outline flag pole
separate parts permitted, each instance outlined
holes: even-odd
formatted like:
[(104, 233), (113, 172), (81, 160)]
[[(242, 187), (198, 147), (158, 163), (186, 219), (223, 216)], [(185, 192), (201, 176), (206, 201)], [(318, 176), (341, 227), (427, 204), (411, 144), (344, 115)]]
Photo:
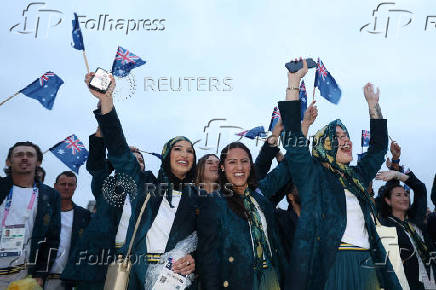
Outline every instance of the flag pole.
[(313, 94), (312, 103), (314, 101), (315, 95), (315, 91), (316, 87), (314, 87), (313, 90)]
[(86, 67), (88, 73), (90, 72), (89, 67), (89, 66), (85, 50), (83, 48), (83, 55)]
[(0, 107), (2, 105), (11, 99), (19, 94), (20, 94), (20, 92), (16, 92), (16, 93), (6, 99), (0, 103)]
[(392, 137), (388, 135), (388, 136), (391, 141), (391, 142), (395, 142), (392, 138)]
[(50, 149), (48, 149), (42, 153), (44, 154), (48, 152), (49, 152)]

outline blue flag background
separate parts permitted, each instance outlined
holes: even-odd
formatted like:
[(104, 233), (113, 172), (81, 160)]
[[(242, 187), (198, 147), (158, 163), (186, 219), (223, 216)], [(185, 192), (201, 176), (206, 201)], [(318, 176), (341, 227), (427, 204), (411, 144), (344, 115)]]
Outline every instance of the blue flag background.
[(84, 50), (84, 46), (83, 37), (80, 27), (77, 14), (78, 13), (74, 13), (74, 18), (72, 21), (72, 31), (73, 47), (78, 50)]
[(46, 73), (29, 85), (19, 92), (29, 97), (37, 100), (46, 108), (50, 110), (52, 109), (58, 91), (61, 85), (64, 83), (62, 79), (52, 72), (46, 72)]
[(130, 51), (119, 46), (113, 63), (112, 70), (112, 74), (119, 77), (124, 77), (128, 75), (132, 69), (140, 66), (146, 63), (146, 62), (139, 57), (132, 53)]
[(335, 104), (339, 103), (341, 96), (341, 90), (332, 76), (327, 70), (320, 59), (318, 59), (317, 67), (315, 77), (314, 87), (318, 87), (321, 95), (327, 100)]
[(272, 131), (279, 120), (280, 120), (281, 116), (278, 108), (276, 105), (273, 110), (271, 119), (268, 131)]
[(74, 172), (78, 173), (80, 166), (84, 164), (88, 158), (89, 154), (82, 142), (78, 139), (76, 135), (72, 135), (67, 137), (62, 141), (58, 143), (51, 148), (49, 150), (68, 167)]
[(266, 135), (265, 130), (263, 126), (259, 126), (252, 129), (241, 132), (236, 134), (237, 136), (241, 136), (246, 137), (250, 139), (254, 139), (257, 137), (266, 137)]

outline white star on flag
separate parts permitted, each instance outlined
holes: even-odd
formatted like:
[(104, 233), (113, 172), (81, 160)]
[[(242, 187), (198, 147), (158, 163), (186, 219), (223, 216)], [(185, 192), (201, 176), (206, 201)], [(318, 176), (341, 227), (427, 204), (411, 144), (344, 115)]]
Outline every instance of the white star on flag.
[(59, 149), (58, 152), (58, 154), (63, 154), (66, 152), (62, 149)]

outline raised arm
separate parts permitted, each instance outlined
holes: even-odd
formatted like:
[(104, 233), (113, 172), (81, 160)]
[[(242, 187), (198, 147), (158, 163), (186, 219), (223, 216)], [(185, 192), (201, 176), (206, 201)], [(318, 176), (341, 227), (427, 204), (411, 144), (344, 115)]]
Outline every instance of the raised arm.
[(414, 223), (422, 226), (426, 216), (427, 206), (427, 191), (425, 185), (415, 176), (413, 172), (405, 174), (401, 172), (392, 170), (390, 171), (384, 171), (377, 173), (376, 179), (381, 180), (388, 181), (394, 179), (401, 181), (407, 185), (413, 190), (414, 194), (414, 199), (412, 204), (408, 211), (408, 219)]
[[(139, 184), (141, 169), (134, 155), (130, 151), (130, 149), (125, 139), (120, 121), (119, 120), (113, 104), (112, 92), (115, 87), (115, 80), (111, 74), (111, 85), (105, 94), (100, 93), (94, 90), (90, 89), (92, 95), (99, 99), (101, 105), (100, 108), (94, 111), (97, 120), (107, 148), (109, 160), (110, 160), (113, 167), (119, 172), (123, 172), (133, 178)], [(93, 73), (88, 73), (85, 81), (88, 86)]]
[[(291, 180), (291, 175), (302, 182), (307, 179), (307, 175), (299, 170), (312, 166), (312, 159), (308, 149), (308, 143), (306, 138), (303, 134), (301, 129), (300, 114), (300, 102), (298, 99), (298, 90), (300, 81), (307, 71), (307, 63), (303, 60), (304, 66), (297, 73), (288, 73), (288, 87), (286, 91), (286, 101), (279, 102), (279, 107), (285, 132), (285, 135), (283, 143), (286, 151), (285, 159), (259, 183), (259, 187), (264, 195), (271, 200), (276, 194), (285, 194), (279, 192), (282, 187)], [(317, 110), (313, 102), (309, 107), (306, 113), (311, 117), (306, 119), (316, 118)], [(300, 166), (299, 162), (303, 162), (304, 166)], [(306, 125), (310, 126), (309, 121)]]
[(255, 172), (257, 180), (263, 179), (267, 174), (270, 169), (272, 164), (272, 160), (276, 157), (280, 150), (278, 146), (278, 139), (283, 129), (281, 122), (280, 120), (273, 129), (272, 135), (268, 137), (266, 141), (263, 145), (255, 161), (254, 168), (255, 166)]
[(370, 119), (370, 129), (371, 135), (369, 147), (367, 153), (357, 164), (354, 168), (363, 179), (366, 188), (380, 169), (387, 151), (388, 138), (387, 127), (387, 120), (383, 118), (379, 103), (379, 96), (380, 92), (379, 89), (375, 92), (372, 84), (369, 83), (364, 86), (364, 95), (368, 104)]

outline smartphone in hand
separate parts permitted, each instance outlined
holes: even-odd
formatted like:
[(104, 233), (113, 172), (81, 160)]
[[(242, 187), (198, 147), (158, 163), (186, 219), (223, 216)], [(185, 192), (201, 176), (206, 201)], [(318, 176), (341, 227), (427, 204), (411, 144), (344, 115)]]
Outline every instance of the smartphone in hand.
[(89, 85), (90, 88), (101, 93), (105, 94), (111, 84), (111, 81), (109, 75), (110, 75), (108, 72), (101, 68), (97, 68), (95, 74), (91, 79)]
[[(302, 60), (300, 61), (292, 61), (285, 64), (285, 66), (288, 70), (289, 72), (294, 73), (296, 72), (303, 67), (303, 62)], [(311, 58), (307, 58), (306, 61), (309, 69), (310, 68), (316, 67), (316, 62)]]

